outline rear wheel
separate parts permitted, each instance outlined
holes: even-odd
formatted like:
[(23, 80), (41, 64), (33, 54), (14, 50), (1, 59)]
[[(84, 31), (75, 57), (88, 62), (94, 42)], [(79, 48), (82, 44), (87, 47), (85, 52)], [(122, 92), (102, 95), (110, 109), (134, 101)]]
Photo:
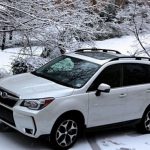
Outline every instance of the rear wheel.
[(76, 141), (79, 136), (81, 130), (81, 126), (79, 122), (78, 120), (77, 122), (77, 119), (65, 117), (66, 118), (59, 119), (56, 123), (52, 131), (50, 140), (52, 145), (55, 149), (64, 150), (65, 148), (65, 150), (71, 147)]
[(146, 110), (146, 111), (143, 116), (141, 121), (138, 127), (139, 131), (141, 131), (143, 133), (150, 133), (150, 109)]

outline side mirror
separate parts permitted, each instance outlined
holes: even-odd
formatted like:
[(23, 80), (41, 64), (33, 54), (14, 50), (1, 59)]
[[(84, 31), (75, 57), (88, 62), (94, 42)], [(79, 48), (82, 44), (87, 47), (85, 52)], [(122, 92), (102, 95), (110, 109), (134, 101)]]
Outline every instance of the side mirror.
[(96, 96), (100, 96), (101, 94), (101, 92), (108, 93), (109, 93), (111, 88), (110, 85), (109, 85), (102, 83), (101, 83), (98, 88), (96, 92)]

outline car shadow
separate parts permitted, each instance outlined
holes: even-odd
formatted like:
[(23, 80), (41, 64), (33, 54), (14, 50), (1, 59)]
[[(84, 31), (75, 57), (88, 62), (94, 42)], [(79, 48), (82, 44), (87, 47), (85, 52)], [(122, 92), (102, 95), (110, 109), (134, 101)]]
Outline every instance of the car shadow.
[(102, 129), (104, 130), (100, 129), (93, 130), (87, 131), (85, 132), (85, 136), (88, 138), (93, 139), (91, 138), (100, 139), (98, 138), (102, 139), (105, 138), (112, 136), (111, 137), (119, 135), (119, 136), (123, 135), (136, 136), (140, 135), (141, 133), (138, 132), (134, 126), (127, 126), (125, 127), (116, 128), (106, 129)]

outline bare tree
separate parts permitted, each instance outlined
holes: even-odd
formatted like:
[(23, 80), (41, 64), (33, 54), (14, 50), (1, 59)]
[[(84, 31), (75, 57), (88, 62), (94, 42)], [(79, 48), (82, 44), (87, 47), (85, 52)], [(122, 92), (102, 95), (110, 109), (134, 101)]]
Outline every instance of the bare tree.
[[(147, 55), (148, 56), (150, 57), (150, 55), (147, 50), (144, 46), (140, 38), (140, 30), (142, 29), (143, 25), (143, 19), (144, 19), (142, 16), (141, 20), (140, 25), (137, 24), (136, 19), (136, 14), (137, 10), (138, 0), (135, 1), (135, 6), (134, 10), (133, 19), (132, 19), (134, 26), (134, 30), (131, 31), (134, 33), (134, 34), (136, 38), (143, 50)], [(137, 52), (135, 52), (134, 54), (135, 56)], [(145, 4), (144, 2), (143, 5)]]
[(142, 50), (138, 50), (132, 55), (136, 55), (140, 53), (144, 53), (148, 56), (150, 57), (149, 51), (145, 46), (144, 42), (141, 37), (145, 34), (147, 34), (150, 30), (150, 25), (149, 27), (150, 21), (150, 7), (146, 1), (144, 0), (128, 0), (128, 5), (125, 6), (125, 8), (118, 12), (117, 18), (117, 22), (119, 19), (120, 25), (120, 27), (126, 32), (130, 34), (132, 32), (134, 35), (140, 46), (141, 46)]

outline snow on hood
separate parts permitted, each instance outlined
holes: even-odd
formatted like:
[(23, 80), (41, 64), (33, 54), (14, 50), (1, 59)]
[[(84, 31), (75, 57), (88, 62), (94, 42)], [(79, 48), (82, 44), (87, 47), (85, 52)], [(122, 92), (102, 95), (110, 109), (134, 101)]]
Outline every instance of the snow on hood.
[(22, 99), (33, 99), (37, 98), (56, 97), (68, 96), (72, 94), (74, 89), (72, 88), (66, 87), (46, 79), (39, 77), (36, 76), (30, 73), (23, 73), (25, 74), (15, 75), (10, 77), (4, 78), (0, 80), (0, 87), (1, 87), (11, 92), (16, 94)]

